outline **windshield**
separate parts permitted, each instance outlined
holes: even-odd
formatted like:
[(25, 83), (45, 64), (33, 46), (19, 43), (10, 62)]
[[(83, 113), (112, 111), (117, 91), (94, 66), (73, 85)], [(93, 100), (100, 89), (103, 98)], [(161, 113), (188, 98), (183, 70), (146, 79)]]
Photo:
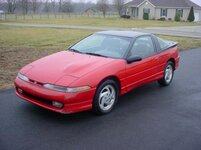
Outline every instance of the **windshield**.
[(121, 37), (117, 36), (113, 36), (100, 34), (94, 34), (88, 37), (87, 37), (68, 49), (71, 51), (92, 55), (107, 57), (116, 58), (123, 58), (124, 55), (130, 44), (131, 40), (131, 38)]

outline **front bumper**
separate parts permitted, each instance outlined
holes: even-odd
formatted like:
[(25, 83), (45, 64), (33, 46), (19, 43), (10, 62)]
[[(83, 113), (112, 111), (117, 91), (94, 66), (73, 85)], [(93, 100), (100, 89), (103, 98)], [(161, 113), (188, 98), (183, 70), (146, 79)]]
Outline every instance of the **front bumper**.
[[(73, 113), (92, 109), (92, 103), (95, 92), (95, 88), (89, 91), (74, 93), (65, 93), (51, 90), (43, 88), (42, 86), (32, 83), (24, 81), (16, 77), (15, 82), (16, 92), (17, 96), (18, 96), (23, 99), (39, 106), (47, 109), (53, 111), (61, 113)], [(56, 107), (52, 105), (53, 100), (54, 101), (59, 102), (63, 104), (63, 107), (61, 108)]]

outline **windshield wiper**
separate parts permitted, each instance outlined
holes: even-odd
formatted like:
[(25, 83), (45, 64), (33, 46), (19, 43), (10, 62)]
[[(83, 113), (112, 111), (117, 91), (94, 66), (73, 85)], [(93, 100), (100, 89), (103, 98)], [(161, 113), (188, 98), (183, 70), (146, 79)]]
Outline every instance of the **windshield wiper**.
[(100, 54), (87, 52), (83, 54), (93, 55), (95, 56), (108, 57)]
[(81, 53), (83, 53), (75, 49), (68, 49), (73, 52)]

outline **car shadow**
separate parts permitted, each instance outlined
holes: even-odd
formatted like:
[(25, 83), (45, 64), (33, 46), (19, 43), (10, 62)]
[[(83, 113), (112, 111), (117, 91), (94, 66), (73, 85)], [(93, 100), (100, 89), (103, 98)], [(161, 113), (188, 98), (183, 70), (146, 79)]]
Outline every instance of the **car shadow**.
[(24, 104), (24, 112), (25, 110), (27, 114), (28, 112), (28, 114), (37, 116), (43, 119), (50, 120), (48, 121), (53, 121), (54, 123), (54, 121), (62, 123), (67, 122), (74, 122), (86, 120), (94, 117), (95, 115), (90, 111), (86, 111), (78, 113), (70, 114), (62, 114), (48, 110), (32, 104), (30, 103), (28, 104)]
[[(150, 83), (135, 89), (122, 96), (119, 97), (119, 100), (114, 110), (110, 113), (106, 115), (100, 116), (96, 115), (91, 111), (86, 111), (78, 113), (70, 114), (62, 114), (54, 112), (47, 110), (35, 105), (26, 103), (23, 104), (23, 111), (28, 115), (33, 116), (40, 117), (40, 119), (44, 119), (49, 121), (52, 122), (56, 122), (60, 124), (66, 123), (67, 122), (72, 124), (89, 121), (91, 120), (95, 120), (99, 119), (100, 120), (104, 118), (106, 120), (116, 116), (116, 115), (124, 113), (129, 109), (133, 109), (136, 111), (140, 111), (140, 109), (145, 108), (147, 103), (150, 103), (150, 96), (151, 97), (156, 94), (160, 94), (161, 91), (165, 91), (166, 89), (167, 88), (162, 88), (155, 82), (151, 82), (153, 83)], [(151, 101), (151, 102), (154, 106), (154, 101)]]

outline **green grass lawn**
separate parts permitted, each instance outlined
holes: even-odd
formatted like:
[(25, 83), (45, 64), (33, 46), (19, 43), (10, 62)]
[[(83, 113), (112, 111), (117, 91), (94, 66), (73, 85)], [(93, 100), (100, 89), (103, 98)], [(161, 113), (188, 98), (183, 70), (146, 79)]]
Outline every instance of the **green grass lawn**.
[(117, 17), (102, 18), (100, 17), (73, 16), (70, 17), (66, 16), (63, 18), (61, 18), (61, 15), (58, 19), (51, 15), (49, 19), (48, 20), (47, 16), (40, 19), (39, 15), (36, 15), (32, 18), (31, 16), (27, 16), (24, 21), (23, 16), (18, 16), (17, 19), (17, 21), (15, 17), (11, 17), (7, 16), (8, 17), (7, 21), (0, 21), (2, 22), (6, 22), (25, 23), (32, 23), (37, 24), (35, 23), (46, 24), (50, 24), (67, 25), (86, 26), (106, 27), (111, 27), (130, 28), (134, 28), (153, 27), (164, 27), (183, 26), (187, 26), (200, 25), (197, 23), (182, 22), (168, 21), (146, 20), (141, 20), (125, 19)]
[(37, 28), (31, 28), (11, 27), (1, 26), (0, 24), (0, 89), (5, 89), (13, 87), (13, 81), (16, 75), (20, 68), (29, 63), (35, 60), (48, 55), (52, 53), (60, 51), (65, 49), (85, 36), (93, 33), (90, 31), (62, 29)]
[[(83, 30), (62, 29), (44, 28), (19, 27), (9, 27), (0, 25), (0, 89), (4, 89), (9, 88), (13, 86), (13, 81), (19, 69), (25, 65), (35, 60), (55, 52), (57, 52), (65, 49), (72, 44), (78, 41), (89, 34), (93, 33), (93, 31)], [(185, 49), (197, 47), (201, 47), (201, 39), (190, 38), (178, 37), (165, 36), (161, 36), (162, 38), (179, 42), (179, 49)]]
[[(1, 25), (0, 26), (0, 47), (7, 48), (27, 48), (37, 50), (45, 49), (56, 50), (61, 50), (66, 48), (72, 44), (78, 41), (84, 37), (94, 32), (94, 31), (82, 30), (62, 29), (46, 28), (42, 28), (20, 27), (12, 27)], [(182, 49), (187, 49), (201, 46), (201, 39), (191, 38), (182, 37), (164, 36), (161, 35), (159, 36), (165, 39), (179, 42), (179, 48)]]
[(80, 39), (87, 35), (91, 34), (92, 32), (93, 31), (63, 29), (57, 29), (43, 28), (13, 27), (9, 27), (0, 25), (0, 47), (16, 48), (20, 48), (20, 47), (24, 48), (41, 49), (58, 49), (60, 50), (66, 48)]

